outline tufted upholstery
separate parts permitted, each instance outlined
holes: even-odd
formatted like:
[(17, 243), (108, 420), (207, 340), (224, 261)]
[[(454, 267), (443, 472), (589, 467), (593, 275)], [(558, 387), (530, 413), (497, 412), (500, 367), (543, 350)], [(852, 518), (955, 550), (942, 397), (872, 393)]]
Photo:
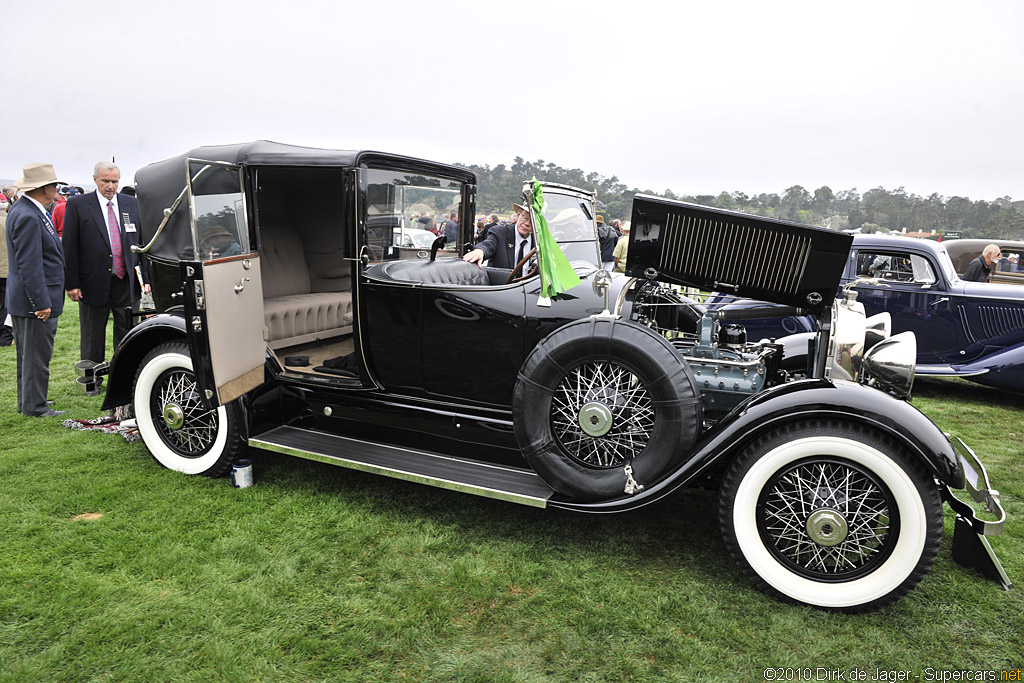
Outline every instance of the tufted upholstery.
[(389, 263), (385, 266), (384, 274), (391, 279), (444, 285), (485, 286), (504, 283), (510, 271), (505, 271), (499, 282), (493, 282), (488, 269), (481, 269), (477, 265), (457, 259), (447, 259), (430, 262), (421, 260), (402, 260)]
[(264, 298), (265, 334), (268, 345), (274, 349), (295, 345), (350, 332), (353, 320), (350, 271), (347, 261), (334, 266), (335, 272), (320, 272), (321, 277), (311, 277), (299, 234), (285, 227), (265, 224), (261, 228), (261, 269)]

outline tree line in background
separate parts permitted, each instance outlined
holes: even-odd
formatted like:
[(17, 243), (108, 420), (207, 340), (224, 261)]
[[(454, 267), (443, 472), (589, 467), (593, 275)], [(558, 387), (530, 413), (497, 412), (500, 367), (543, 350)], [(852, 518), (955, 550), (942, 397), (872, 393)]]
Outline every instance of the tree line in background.
[(888, 190), (880, 187), (861, 193), (854, 189), (835, 192), (826, 186), (810, 191), (798, 185), (791, 186), (781, 195), (775, 193), (751, 195), (741, 192), (722, 192), (717, 195), (681, 195), (667, 189), (661, 193), (648, 190), (630, 189), (615, 176), (606, 177), (594, 172), (586, 173), (579, 169), (566, 169), (541, 160), (530, 163), (517, 156), (512, 165), (483, 166), (459, 164), (472, 170), (478, 177), (477, 205), (478, 213), (512, 214), (512, 203), (519, 201), (523, 182), (535, 177), (542, 181), (561, 183), (596, 192), (598, 211), (608, 219), (617, 218), (629, 221), (633, 195), (641, 193), (774, 218), (821, 226), (837, 230), (859, 229), (863, 232), (935, 232), (938, 236), (957, 231), (962, 238), (1024, 239), (1024, 200), (1014, 201), (1008, 196), (993, 201), (975, 200), (958, 196), (947, 198), (935, 193), (927, 197), (907, 193), (903, 188)]

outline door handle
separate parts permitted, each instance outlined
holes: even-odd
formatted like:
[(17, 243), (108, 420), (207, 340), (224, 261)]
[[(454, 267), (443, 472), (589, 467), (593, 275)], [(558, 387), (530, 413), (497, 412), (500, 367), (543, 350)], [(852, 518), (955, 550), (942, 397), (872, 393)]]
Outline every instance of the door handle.
[(929, 306), (935, 306), (942, 303), (950, 301), (948, 297), (942, 297), (930, 303)]
[(238, 284), (234, 285), (234, 290), (236, 294), (240, 294), (244, 289), (245, 285), (244, 283), (252, 279), (248, 277), (243, 277)]

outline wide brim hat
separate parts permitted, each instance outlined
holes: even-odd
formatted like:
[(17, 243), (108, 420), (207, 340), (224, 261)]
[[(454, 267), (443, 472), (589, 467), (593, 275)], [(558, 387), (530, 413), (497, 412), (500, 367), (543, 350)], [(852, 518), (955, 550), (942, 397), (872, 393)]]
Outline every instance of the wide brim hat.
[(518, 203), (513, 204), (515, 212), (524, 212), (529, 213), (529, 208), (523, 205)]
[(53, 165), (49, 163), (35, 162), (24, 165), (22, 177), (15, 183), (15, 187), (24, 191), (31, 191), (52, 184), (65, 184), (57, 179)]
[(202, 241), (205, 242), (210, 239), (216, 237), (228, 237), (234, 240), (234, 235), (224, 227), (219, 225), (208, 227), (202, 234)]

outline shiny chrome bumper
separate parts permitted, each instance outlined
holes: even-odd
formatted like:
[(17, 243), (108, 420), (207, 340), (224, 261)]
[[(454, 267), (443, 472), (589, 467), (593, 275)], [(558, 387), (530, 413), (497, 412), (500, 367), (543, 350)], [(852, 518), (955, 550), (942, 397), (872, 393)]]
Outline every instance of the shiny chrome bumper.
[(947, 484), (942, 486), (942, 496), (956, 514), (952, 552), (954, 561), (963, 566), (975, 569), (987, 578), (1000, 582), (1004, 589), (1008, 590), (1011, 582), (986, 537), (1000, 535), (1004, 529), (1006, 514), (1001, 504), (998, 491), (992, 488), (985, 467), (970, 447), (957, 437), (953, 444), (965, 476), (965, 489), (974, 501), (983, 504), (986, 512), (997, 518), (993, 520), (980, 519), (975, 509), (968, 503), (957, 498)]

